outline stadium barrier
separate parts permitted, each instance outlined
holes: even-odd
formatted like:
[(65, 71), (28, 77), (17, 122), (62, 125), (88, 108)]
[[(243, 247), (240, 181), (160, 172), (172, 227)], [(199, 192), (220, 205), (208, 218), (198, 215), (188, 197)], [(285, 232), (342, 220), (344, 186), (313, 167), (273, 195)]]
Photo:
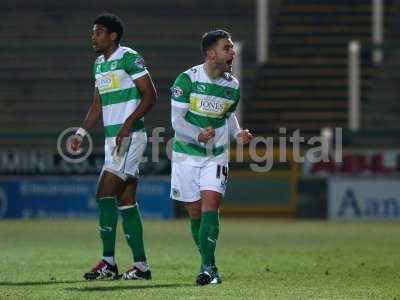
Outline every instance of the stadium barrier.
[[(231, 170), (229, 174), (229, 183), (223, 205), (222, 210), (225, 215), (264, 215), (287, 216), (296, 216), (298, 201), (298, 193), (297, 189), (300, 173), (299, 163), (294, 162), (292, 152), (288, 149), (284, 151), (284, 160), (279, 159), (281, 154), (278, 148), (274, 148), (272, 153), (273, 163), (272, 169), (265, 172), (256, 172), (249, 166), (260, 165), (264, 165), (268, 162), (260, 160), (256, 162), (251, 158), (248, 148), (244, 148), (243, 155), (243, 162), (239, 164), (233, 162), (242, 160), (235, 157), (238, 155), (235, 148), (231, 148)], [(264, 157), (267, 149), (257, 148), (256, 153), (259, 158)]]
[[(38, 176), (34, 177), (12, 176), (14, 177), (0, 178), (0, 218), (64, 218), (93, 217), (97, 216), (97, 205), (95, 201), (95, 196), (97, 176)], [(137, 196), (143, 217), (146, 218), (163, 218), (168, 219), (174, 217), (174, 211), (172, 203), (169, 199), (170, 185), (169, 178), (163, 177), (147, 178), (139, 182)]]
[(343, 150), (342, 162), (335, 161), (312, 163), (306, 161), (303, 166), (303, 178), (300, 182), (299, 187), (300, 200), (299, 207), (299, 215), (303, 217), (310, 217), (327, 218), (335, 220), (363, 220), (367, 221), (394, 220), (400, 220), (400, 187), (398, 183), (400, 172), (400, 151), (396, 149), (360, 149), (352, 148)]

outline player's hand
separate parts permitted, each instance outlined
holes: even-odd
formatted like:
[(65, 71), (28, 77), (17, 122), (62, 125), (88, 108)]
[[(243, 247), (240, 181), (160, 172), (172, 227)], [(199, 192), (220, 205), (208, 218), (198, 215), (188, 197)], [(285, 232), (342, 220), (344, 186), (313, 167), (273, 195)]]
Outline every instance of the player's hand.
[(243, 129), (245, 130), (240, 131), (240, 133), (238, 134), (236, 139), (238, 143), (243, 144), (248, 144), (251, 140), (253, 137), (253, 136), (248, 129)]
[(120, 129), (116, 137), (116, 144), (117, 148), (119, 148), (121, 144), (123, 139), (126, 139), (130, 137), (131, 133), (131, 127), (129, 124), (125, 123), (124, 124)]
[(77, 134), (75, 134), (70, 140), (67, 146), (69, 151), (72, 153), (76, 153), (80, 150), (80, 146), (83, 140), (83, 137), (81, 135)]
[(199, 134), (198, 139), (199, 142), (207, 143), (209, 140), (215, 137), (215, 130), (211, 127), (207, 127)]

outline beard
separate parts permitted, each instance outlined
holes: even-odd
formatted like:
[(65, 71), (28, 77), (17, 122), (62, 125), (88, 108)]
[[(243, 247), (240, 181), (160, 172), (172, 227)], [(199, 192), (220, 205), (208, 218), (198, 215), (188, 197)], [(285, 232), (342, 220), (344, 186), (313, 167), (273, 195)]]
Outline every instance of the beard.
[(228, 65), (227, 61), (223, 60), (219, 61), (217, 61), (216, 64), (217, 69), (221, 71), (222, 72), (231, 72), (232, 70), (231, 66)]

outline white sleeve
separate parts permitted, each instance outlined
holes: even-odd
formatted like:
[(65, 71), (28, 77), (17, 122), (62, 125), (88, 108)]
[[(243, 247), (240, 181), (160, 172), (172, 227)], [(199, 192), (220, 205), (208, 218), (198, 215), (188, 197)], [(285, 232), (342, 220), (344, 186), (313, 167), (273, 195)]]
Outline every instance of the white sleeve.
[(237, 119), (235, 113), (231, 113), (227, 121), (228, 121), (228, 123), (229, 131), (230, 135), (236, 139), (238, 134), (241, 132), (241, 129)]
[(175, 130), (176, 136), (179, 139), (188, 142), (199, 144), (198, 139), (199, 134), (201, 133), (202, 129), (187, 122), (184, 118), (189, 108), (190, 103), (182, 103), (177, 101), (171, 100), (171, 121), (173, 129)]
[(131, 78), (133, 81), (139, 78), (148, 74), (150, 73), (147, 70), (147, 69), (144, 70), (138, 73), (136, 73), (132, 75), (131, 74)]

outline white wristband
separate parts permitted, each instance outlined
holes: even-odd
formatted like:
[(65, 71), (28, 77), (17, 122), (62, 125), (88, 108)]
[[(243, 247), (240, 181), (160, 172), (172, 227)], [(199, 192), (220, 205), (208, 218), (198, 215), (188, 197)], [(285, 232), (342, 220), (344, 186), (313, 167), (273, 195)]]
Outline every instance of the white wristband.
[(83, 128), (81, 127), (80, 129), (79, 127), (75, 134), (78, 135), (80, 135), (82, 138), (85, 137), (86, 133), (87, 135), (87, 131)]

